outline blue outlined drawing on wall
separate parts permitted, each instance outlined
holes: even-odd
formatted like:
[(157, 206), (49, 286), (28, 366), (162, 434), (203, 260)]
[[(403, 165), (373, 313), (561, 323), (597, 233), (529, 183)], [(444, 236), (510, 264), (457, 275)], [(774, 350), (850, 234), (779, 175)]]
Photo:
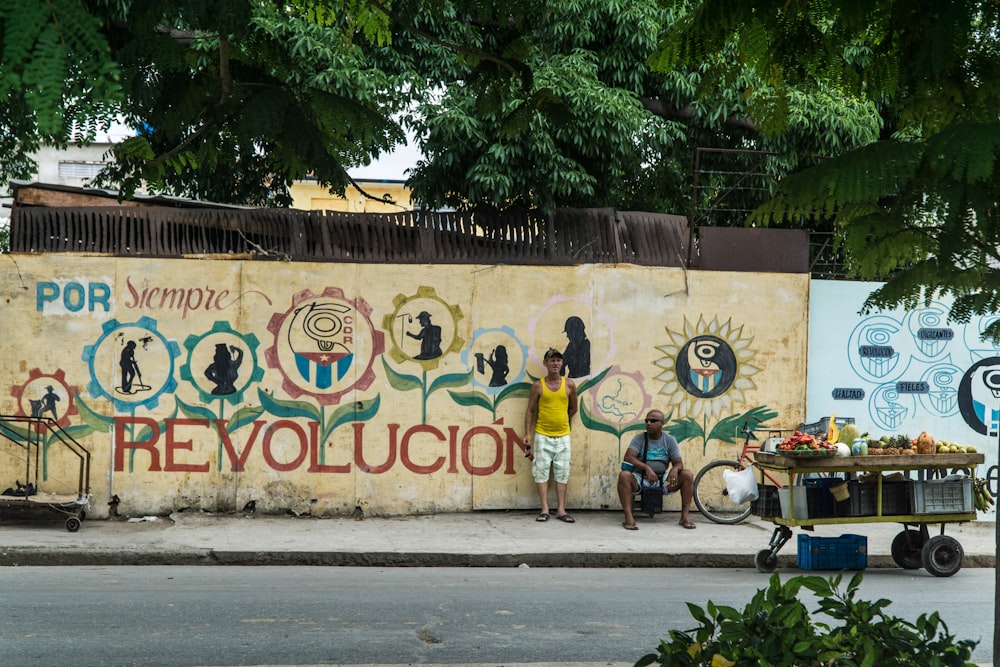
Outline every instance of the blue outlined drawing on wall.
[(912, 417), (916, 406), (916, 394), (901, 394), (895, 382), (891, 382), (879, 386), (871, 392), (869, 405), (870, 415), (874, 423), (887, 432), (893, 432), (898, 431), (903, 423)]
[(959, 389), (959, 403), (962, 416), (968, 426), (978, 433), (996, 438), (1000, 430), (1000, 356), (984, 358), (971, 366), (961, 379)]
[(925, 411), (941, 417), (950, 417), (959, 414), (958, 387), (965, 370), (951, 363), (943, 362), (934, 365), (926, 369), (920, 378), (928, 385), (927, 393), (917, 394), (921, 408)]
[(890, 316), (880, 314), (866, 317), (860, 320), (849, 335), (847, 347), (847, 357), (850, 367), (856, 375), (870, 382), (879, 383), (896, 377), (905, 370), (907, 364), (901, 365), (901, 355), (891, 343), (902, 328), (902, 322)]
[(202, 403), (210, 404), (216, 400), (227, 401), (234, 406), (243, 402), (245, 393), (252, 384), (262, 381), (265, 370), (259, 365), (257, 351), (260, 342), (253, 333), (241, 334), (233, 330), (227, 321), (217, 321), (210, 330), (200, 335), (190, 334), (183, 344), (188, 352), (187, 360), (181, 367), (181, 378), (197, 389)]
[(931, 303), (907, 314), (906, 319), (906, 327), (911, 337), (916, 356), (921, 356), (928, 360), (939, 358), (946, 353), (954, 336), (954, 329), (948, 325), (948, 307), (938, 302)]
[(138, 408), (155, 409), (162, 395), (176, 391), (175, 364), (181, 354), (180, 347), (176, 341), (168, 340), (157, 330), (157, 322), (148, 316), (131, 323), (121, 323), (114, 319), (102, 324), (102, 334), (95, 343), (84, 347), (82, 358), (88, 367), (91, 379), (86, 388), (94, 398), (106, 398), (112, 401), (117, 411), (132, 413)]
[(489, 328), (479, 328), (474, 331), (468, 346), (462, 351), (460, 356), (462, 364), (473, 369), (472, 385), (491, 395), (495, 395), (502, 391), (505, 386), (519, 383), (527, 377), (528, 346), (517, 337), (514, 329), (508, 326)]

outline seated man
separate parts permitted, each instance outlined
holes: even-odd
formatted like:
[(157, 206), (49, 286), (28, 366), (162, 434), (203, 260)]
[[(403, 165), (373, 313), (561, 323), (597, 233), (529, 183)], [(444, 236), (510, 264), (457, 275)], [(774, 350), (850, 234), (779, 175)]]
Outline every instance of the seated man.
[[(634, 437), (625, 453), (624, 462), (632, 466), (631, 470), (621, 470), (618, 481), (618, 493), (624, 514), (623, 526), (627, 530), (638, 530), (633, 514), (633, 496), (642, 489), (659, 484), (662, 478), (667, 493), (681, 492), (681, 515), (679, 524), (688, 529), (694, 529), (695, 525), (688, 514), (693, 497), (693, 473), (684, 467), (678, 443), (674, 437), (663, 432), (663, 412), (652, 409), (645, 418), (645, 432)], [(644, 446), (646, 447), (646, 463), (641, 459)]]

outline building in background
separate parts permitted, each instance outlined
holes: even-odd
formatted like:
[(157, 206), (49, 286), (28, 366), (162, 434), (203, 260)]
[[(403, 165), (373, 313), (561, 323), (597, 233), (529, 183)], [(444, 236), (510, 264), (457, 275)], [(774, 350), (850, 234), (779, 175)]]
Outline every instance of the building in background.
[[(364, 197), (357, 187), (348, 188), (343, 197), (330, 193), (327, 189), (308, 179), (294, 182), (290, 189), (294, 208), (306, 210), (328, 210), (348, 212), (395, 213), (412, 210), (410, 191), (405, 185), (405, 173), (419, 159), (420, 153), (414, 146), (405, 146), (374, 161), (369, 165), (350, 170), (350, 174), (362, 191), (376, 198)], [(34, 157), (37, 164), (37, 172), (31, 180), (46, 184), (84, 188), (105, 165), (110, 147), (132, 134), (132, 130), (123, 125), (116, 125), (98, 136), (94, 143), (84, 147), (71, 146), (64, 150), (44, 146)], [(5, 227), (9, 221), (11, 201), (9, 184), (3, 183), (0, 187), (0, 227)], [(137, 194), (148, 194), (142, 190)]]

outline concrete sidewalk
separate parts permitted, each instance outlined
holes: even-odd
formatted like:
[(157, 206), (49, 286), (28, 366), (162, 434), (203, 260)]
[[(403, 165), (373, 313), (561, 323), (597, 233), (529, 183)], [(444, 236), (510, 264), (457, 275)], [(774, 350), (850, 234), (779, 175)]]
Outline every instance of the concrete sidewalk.
[[(322, 518), (233, 513), (178, 512), (169, 516), (86, 520), (78, 533), (67, 532), (61, 520), (0, 521), (0, 565), (174, 565), (178, 564), (400, 566), (591, 567), (754, 567), (754, 555), (769, 544), (775, 525), (755, 517), (737, 525), (718, 525), (693, 512), (697, 528), (691, 531), (678, 525), (679, 513), (666, 512), (655, 517), (637, 516), (639, 531), (624, 531), (620, 511), (572, 511), (577, 523), (569, 524), (551, 519), (546, 523), (535, 522), (535, 511), (511, 510), (390, 518)], [(828, 537), (851, 533), (868, 537), (868, 567), (897, 567), (890, 557), (890, 545), (903, 526), (895, 523), (856, 524), (817, 526), (813, 532), (794, 527), (792, 538), (779, 553), (778, 568), (796, 568), (797, 536), (801, 534)], [(986, 521), (947, 525), (944, 532), (960, 541), (965, 554), (963, 567), (994, 567), (996, 558), (995, 523)], [(931, 535), (940, 533), (940, 524), (929, 525)]]

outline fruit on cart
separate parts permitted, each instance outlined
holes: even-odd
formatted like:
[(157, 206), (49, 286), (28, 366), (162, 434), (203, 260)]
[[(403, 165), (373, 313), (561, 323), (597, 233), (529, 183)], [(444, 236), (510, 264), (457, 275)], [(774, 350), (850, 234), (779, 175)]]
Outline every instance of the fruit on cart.
[(916, 454), (934, 454), (936, 451), (935, 440), (933, 436), (924, 430), (915, 440), (916, 450)]
[(974, 506), (977, 511), (987, 511), (995, 502), (995, 501), (987, 486), (986, 479), (975, 478), (973, 484)]
[(844, 443), (850, 446), (854, 441), (862, 435), (858, 426), (854, 424), (847, 424), (840, 428), (839, 437), (834, 442)]

